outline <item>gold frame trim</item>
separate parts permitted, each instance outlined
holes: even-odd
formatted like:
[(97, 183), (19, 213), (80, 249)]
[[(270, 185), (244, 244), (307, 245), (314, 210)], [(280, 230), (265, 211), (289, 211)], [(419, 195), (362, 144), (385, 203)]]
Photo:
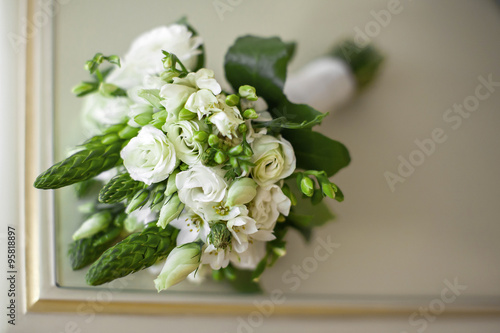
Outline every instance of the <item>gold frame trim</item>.
[[(37, 150), (40, 129), (36, 126), (40, 121), (40, 94), (38, 82), (39, 77), (37, 67), (39, 63), (41, 42), (39, 36), (28, 40), (26, 47), (26, 64), (25, 79), (26, 83), (25, 106), (25, 132), (24, 213), (25, 258), (26, 286), (26, 311), (31, 312), (59, 312), (74, 313), (78, 312), (78, 308), (85, 300), (43, 298), (41, 289), (39, 253), (40, 245), (39, 235), (41, 218), (41, 194), (31, 185), (39, 172), (37, 167), (42, 154)], [(120, 301), (111, 301), (102, 305), (104, 309), (99, 313), (112, 314), (159, 315), (168, 315), (189, 314), (242, 315), (252, 313), (256, 308), (249, 299), (245, 304), (239, 303), (230, 304), (173, 302), (171, 303)], [(275, 305), (273, 315), (328, 316), (383, 316), (408, 315), (417, 310), (417, 305), (413, 306), (383, 305), (328, 305), (294, 304)], [(471, 308), (452, 308), (444, 312), (441, 316), (456, 316), (471, 315), (475, 316), (500, 315), (500, 307), (473, 307)], [(40, 7), (36, 0), (27, 0), (27, 17), (32, 17)]]

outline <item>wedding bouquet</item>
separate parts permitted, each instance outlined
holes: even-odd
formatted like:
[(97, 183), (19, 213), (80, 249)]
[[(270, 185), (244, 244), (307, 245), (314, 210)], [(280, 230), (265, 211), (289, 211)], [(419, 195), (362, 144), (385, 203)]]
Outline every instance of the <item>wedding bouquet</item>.
[[(80, 197), (91, 197), (90, 204), (84, 206), (88, 217), (74, 234), (69, 253), (73, 269), (80, 269), (91, 264), (86, 276), (87, 284), (99, 285), (163, 262), (163, 268), (154, 282), (159, 292), (191, 276), (201, 277), (211, 272), (214, 280), (228, 279), (239, 290), (255, 290), (261, 273), (286, 253), (284, 236), (291, 227), (309, 238), (313, 227), (323, 224), (331, 215), (322, 220), (311, 214), (325, 197), (340, 201), (344, 198), (340, 188), (328, 179), (350, 163), (349, 153), (343, 144), (312, 130), (326, 115), (307, 105), (290, 102), (284, 92), (287, 67), (296, 46), (276, 38), (240, 37), (229, 49), (225, 58), (225, 75), (233, 91), (224, 91), (211, 70), (203, 67), (205, 55), (202, 40), (186, 21), (158, 28), (139, 37), (122, 60), (117, 56), (97, 53), (85, 66), (94, 79), (75, 86), (74, 93), (84, 99), (84, 123), (92, 137), (76, 148), (69, 157), (51, 167), (36, 179), (35, 188), (55, 189), (74, 184)], [(354, 82), (364, 77), (372, 78), (382, 58), (367, 47), (353, 56), (366, 59), (346, 73)], [(102, 68), (107, 63), (113, 67)]]

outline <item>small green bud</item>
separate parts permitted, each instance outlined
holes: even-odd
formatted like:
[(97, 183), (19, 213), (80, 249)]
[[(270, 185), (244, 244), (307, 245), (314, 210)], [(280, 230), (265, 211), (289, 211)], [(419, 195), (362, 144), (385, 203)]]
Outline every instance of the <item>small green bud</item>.
[(81, 83), (72, 88), (72, 92), (78, 97), (86, 95), (97, 90), (98, 88), (96, 84), (87, 82), (81, 82)]
[(243, 98), (245, 98), (251, 101), (256, 101), (258, 98), (256, 94), (256, 91), (254, 87), (248, 85), (244, 85), (239, 87), (239, 92), (238, 90), (239, 95)]
[(127, 206), (126, 210), (124, 211), (128, 214), (129, 214), (140, 207), (144, 206), (149, 196), (149, 191), (145, 190), (143, 190), (136, 194), (134, 197)]
[(239, 125), (238, 128), (239, 132), (242, 134), (246, 133), (248, 129), (247, 125), (244, 123), (243, 123)]
[(160, 74), (160, 78), (164, 81), (167, 82), (171, 82), (174, 78), (179, 76), (180, 73), (176, 71), (170, 70), (172, 69), (168, 69)]
[(243, 149), (242, 145), (238, 145), (236, 146), (235, 146), (230, 149), (229, 148), (228, 154), (232, 156), (236, 156), (240, 155), (243, 151)]
[(300, 183), (300, 187), (302, 192), (303, 193), (307, 196), (310, 197), (313, 195), (314, 191), (314, 183), (312, 179), (306, 176), (304, 177), (303, 177)]
[(130, 139), (136, 136), (138, 133), (140, 129), (141, 128), (138, 128), (132, 127), (128, 125), (118, 132), (118, 136), (122, 139)]
[(333, 199), (335, 198), (335, 193), (333, 188), (331, 184), (325, 182), (321, 184), (321, 187), (323, 194)]
[(141, 126), (145, 126), (146, 125), (152, 121), (152, 117), (153, 113), (152, 111), (148, 111), (140, 114), (134, 117), (134, 121)]
[(165, 56), (162, 60), (163, 65), (166, 70), (171, 69), (171, 68), (173, 64), (172, 55), (170, 53), (163, 51), (163, 53)]
[(210, 242), (214, 247), (220, 249), (218, 248), (225, 249), (231, 242), (231, 234), (227, 227), (225, 223), (221, 222), (219, 222), (211, 226), (211, 230), (208, 236), (207, 237)]
[(167, 111), (166, 110), (162, 110), (154, 113), (153, 112), (152, 119), (157, 120), (161, 120), (165, 121), (168, 115)]
[(240, 101), (240, 97), (238, 95), (232, 94), (226, 97), (225, 101), (228, 106), (234, 106), (238, 105)]
[(222, 151), (217, 151), (216, 155), (215, 153), (214, 161), (219, 164), (221, 164), (225, 162), (227, 158), (226, 154)]
[(84, 67), (86, 71), (89, 71), (92, 75), (95, 72), (99, 65), (99, 64), (92, 60), (90, 60), (86, 62), (85, 67)]
[(158, 227), (164, 228), (173, 220), (178, 217), (184, 208), (184, 204), (180, 200), (176, 192), (163, 206), (160, 211), (159, 218), (157, 224)]
[(155, 127), (160, 130), (162, 130), (162, 128), (165, 124), (165, 119), (160, 119), (162, 118), (154, 120), (149, 124)]
[(278, 224), (279, 223), (282, 223), (286, 221), (286, 219), (284, 215), (280, 214), (277, 219)]
[(105, 134), (112, 133), (116, 133), (121, 131), (122, 130), (127, 126), (123, 124), (116, 124), (108, 127), (102, 132)]
[(108, 62), (111, 62), (109, 63), (114, 64), (118, 66), (118, 67), (122, 67), (121, 66), (120, 58), (116, 55), (111, 55), (107, 57)]
[(275, 247), (274, 246), (273, 251), (278, 257), (281, 257), (285, 255), (286, 253), (286, 249), (282, 247)]
[(180, 121), (181, 120), (190, 120), (194, 119), (197, 115), (197, 114), (192, 112), (185, 108), (183, 108), (179, 113), (178, 117)]
[(243, 113), (243, 117), (246, 119), (257, 119), (259, 115), (257, 113), (253, 108), (248, 108), (250, 109), (246, 109)]
[(94, 214), (82, 224), (78, 230), (73, 234), (73, 240), (77, 240), (89, 237), (107, 228), (109, 224), (110, 224), (112, 220), (112, 214), (108, 211), (104, 211)]
[(210, 134), (208, 138), (208, 143), (210, 147), (217, 147), (218, 145), (220, 140), (219, 139), (215, 134)]
[(253, 155), (253, 152), (251, 148), (252, 147), (246, 146), (244, 148), (244, 155), (249, 157)]
[(162, 202), (165, 197), (164, 193), (165, 191), (166, 185), (162, 183), (161, 183), (157, 185), (154, 190), (151, 194), (152, 199), (150, 208), (151, 207), (153, 207), (161, 202)]
[(113, 93), (119, 89), (119, 87), (113, 84), (102, 82), (99, 88), (99, 90), (100, 92), (105, 95), (113, 95)]
[(92, 61), (98, 64), (101, 64), (105, 58), (102, 53), (96, 53), (93, 58)]
[(119, 136), (115, 133), (111, 133), (107, 134), (101, 138), (101, 143), (105, 145), (108, 145), (115, 142), (119, 140)]
[(203, 143), (207, 141), (208, 139), (208, 133), (204, 131), (198, 131), (194, 133), (193, 139), (198, 142)]
[(237, 158), (233, 157), (230, 157), (230, 161), (229, 159), (231, 165), (233, 168), (237, 168), (239, 167), (239, 163)]
[(165, 193), (163, 194), (168, 197), (177, 192), (176, 181), (176, 177), (179, 172), (179, 171), (177, 168), (173, 173), (172, 172), (168, 178)]

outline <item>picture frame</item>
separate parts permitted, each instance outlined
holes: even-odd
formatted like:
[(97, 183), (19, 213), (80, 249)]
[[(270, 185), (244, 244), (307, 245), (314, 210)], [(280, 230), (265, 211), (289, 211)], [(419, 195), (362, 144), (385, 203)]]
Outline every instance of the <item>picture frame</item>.
[[(45, 167), (53, 162), (54, 146), (53, 91), (54, 87), (53, 74), (55, 64), (53, 58), (54, 28), (50, 18), (47, 23), (39, 27), (37, 34), (27, 42), (26, 55), (25, 177), (24, 190), (24, 217), (23, 234), (25, 247), (26, 305), (28, 312), (106, 313), (144, 315), (172, 315), (189, 313), (222, 315), (233, 314), (247, 314), (266, 306), (271, 309), (272, 314), (291, 316), (324, 316), (409, 315), (421, 305), (429, 303), (429, 295), (406, 297), (390, 297), (341, 295), (326, 298), (291, 295), (275, 289), (264, 295), (200, 295), (173, 293), (166, 296), (153, 293), (126, 290), (126, 277), (110, 287), (84, 288), (64, 288), (56, 283), (56, 253), (57, 249), (54, 205), (55, 201), (53, 192), (36, 190), (32, 185), (35, 178)], [(473, 296), (463, 298), (446, 306), (446, 315), (500, 315), (499, 299)], [(38, 2), (34, 0), (27, 0), (28, 17), (42, 11)]]

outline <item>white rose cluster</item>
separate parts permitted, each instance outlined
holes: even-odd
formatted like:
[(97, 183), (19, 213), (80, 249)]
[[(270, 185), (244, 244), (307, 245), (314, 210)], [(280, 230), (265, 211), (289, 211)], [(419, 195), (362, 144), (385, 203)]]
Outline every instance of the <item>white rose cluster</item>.
[[(268, 135), (265, 129), (253, 130), (251, 121), (244, 119), (241, 103), (231, 103), (235, 95), (228, 96), (223, 93), (211, 70), (203, 68), (195, 72), (190, 72), (182, 77), (176, 77), (157, 88), (160, 108), (156, 109), (151, 105), (141, 113), (133, 113), (134, 119), (141, 117), (151, 119), (151, 123), (142, 126), (138, 134), (122, 150), (121, 154), (125, 167), (132, 179), (143, 182), (148, 185), (165, 182), (172, 184), (165, 189), (168, 193), (160, 213), (160, 219), (180, 230), (176, 245), (181, 246), (195, 242), (205, 244), (200, 255), (200, 264), (216, 269), (224, 268), (230, 263), (239, 268), (253, 269), (265, 255), (265, 243), (274, 239), (273, 230), (280, 215), (287, 216), (290, 210), (291, 202), (281, 189), (281, 181), (291, 175), (295, 168), (295, 156), (291, 144), (280, 136)], [(228, 178), (228, 167), (232, 169), (239, 157), (249, 167)], [(175, 194), (178, 201), (173, 207), (169, 198)], [(242, 97), (237, 97), (242, 101), (247, 101)], [(163, 119), (155, 123), (154, 119)], [(182, 210), (177, 209), (182, 204)]]
[(266, 254), (265, 243), (275, 239), (274, 229), (279, 218), (289, 214), (291, 201), (282, 191), (283, 180), (294, 172), (296, 162), (293, 148), (289, 142), (279, 135), (273, 135), (264, 128), (253, 128), (253, 120), (259, 116), (261, 121), (270, 121), (269, 113), (256, 105), (262, 105), (262, 100), (257, 101), (254, 87), (246, 86), (236, 94), (224, 94), (212, 70), (204, 68), (192, 71), (196, 63), (201, 40), (179, 24), (150, 31), (138, 39), (124, 58), (122, 67), (113, 71), (106, 80), (128, 91), (126, 97), (112, 98), (97, 95), (88, 101), (87, 117), (92, 120), (101, 119), (99, 130), (120, 122), (137, 131), (121, 150), (124, 169), (134, 181), (145, 183), (144, 188), (128, 202), (126, 226), (128, 230), (137, 230), (138, 224), (158, 220), (157, 226), (164, 228), (169, 224), (179, 230), (176, 250), (171, 253), (155, 284), (160, 291), (180, 281), (202, 265), (201, 271), (217, 270), (231, 264), (239, 268), (254, 269)]

